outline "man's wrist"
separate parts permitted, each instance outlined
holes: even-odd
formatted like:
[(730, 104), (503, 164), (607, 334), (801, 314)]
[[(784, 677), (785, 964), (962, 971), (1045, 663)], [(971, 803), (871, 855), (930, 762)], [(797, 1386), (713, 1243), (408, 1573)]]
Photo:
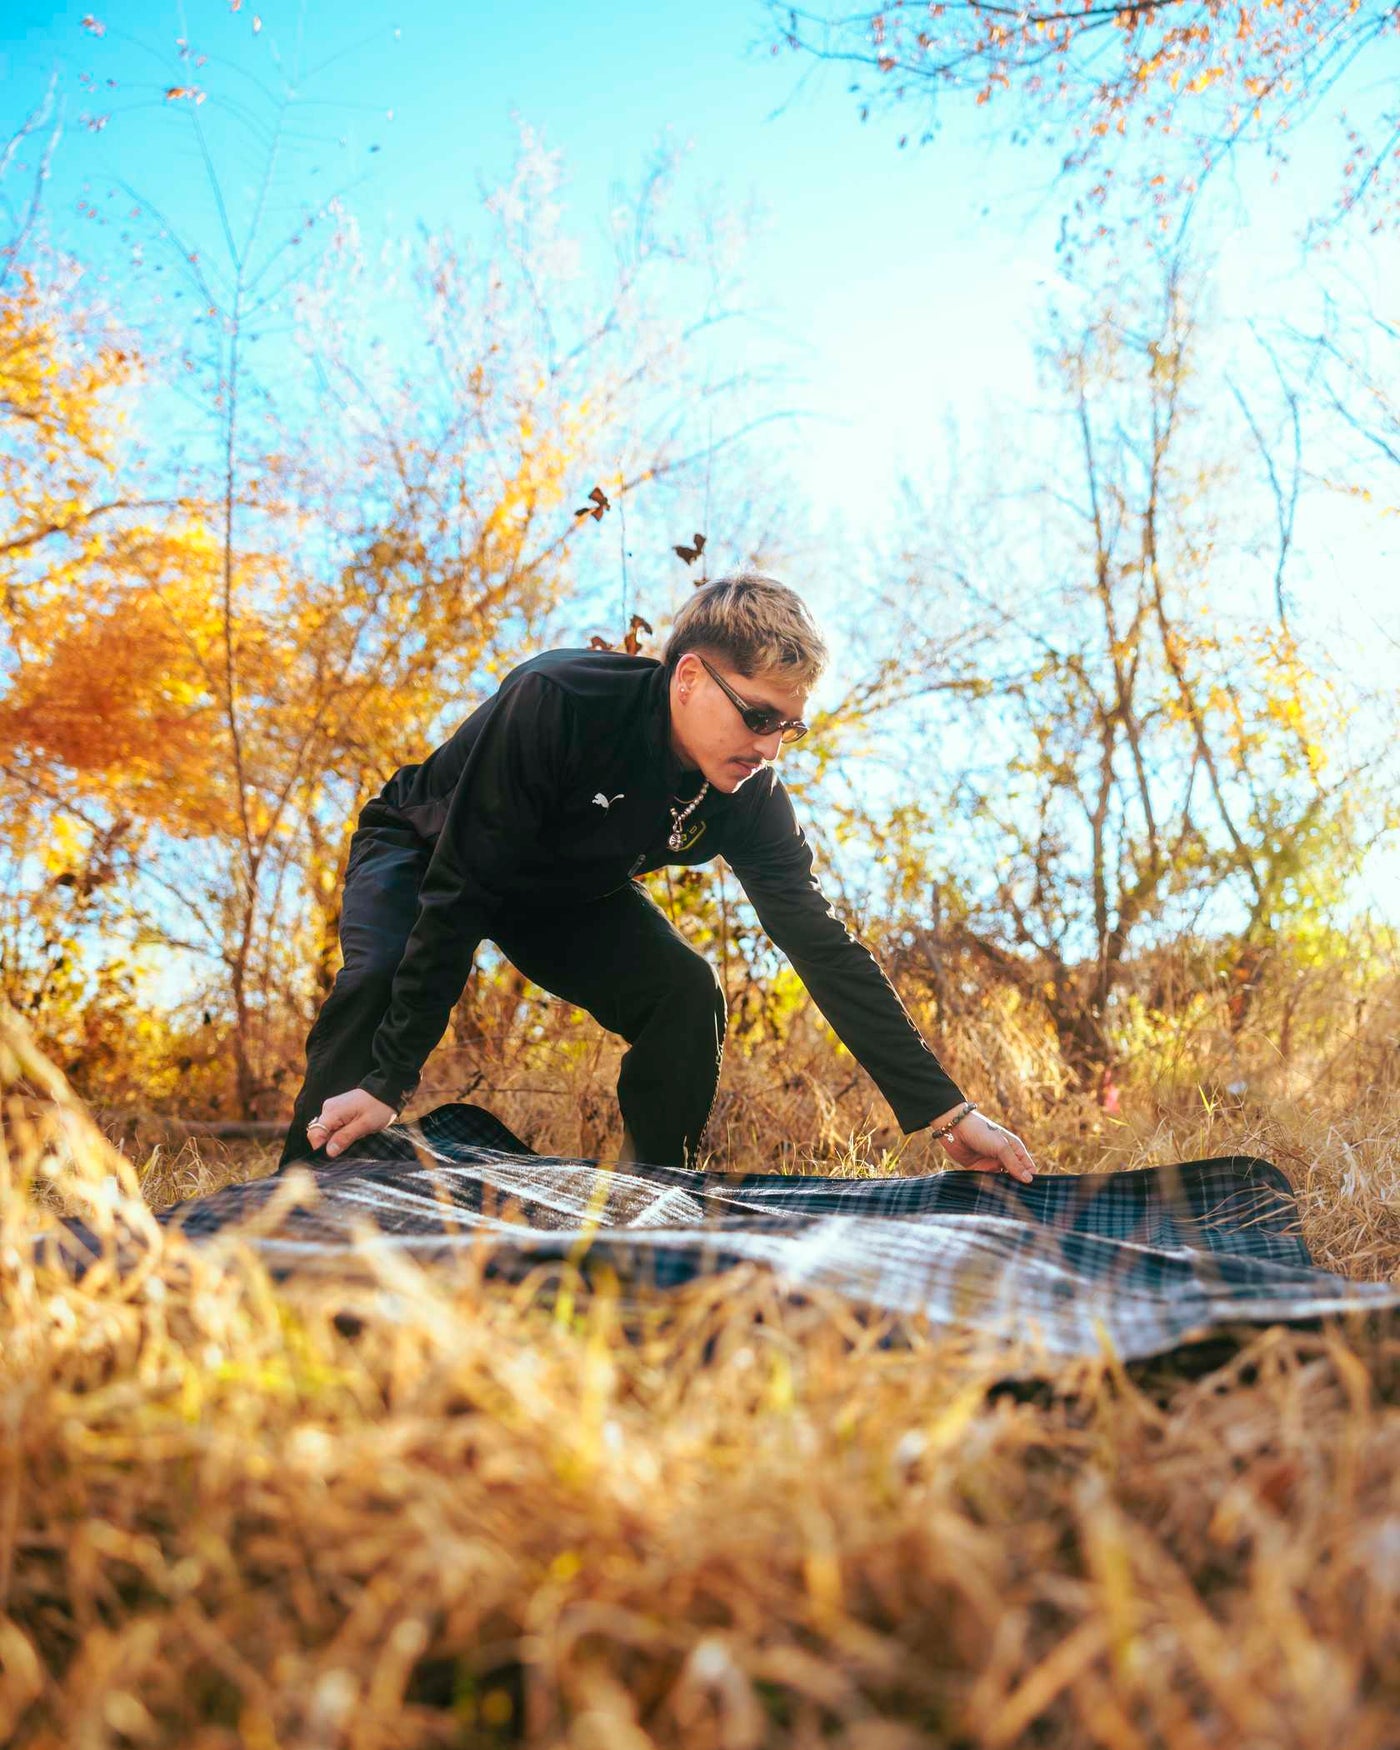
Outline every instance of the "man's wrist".
[(401, 1111), (412, 1090), (412, 1085), (405, 1087), (400, 1083), (379, 1075), (372, 1074), (367, 1076), (358, 1084), (359, 1088), (384, 1104), (392, 1108), (396, 1115)]
[(978, 1110), (976, 1103), (970, 1100), (964, 1100), (934, 1121), (930, 1131), (930, 1140), (940, 1141), (952, 1134), (964, 1119)]

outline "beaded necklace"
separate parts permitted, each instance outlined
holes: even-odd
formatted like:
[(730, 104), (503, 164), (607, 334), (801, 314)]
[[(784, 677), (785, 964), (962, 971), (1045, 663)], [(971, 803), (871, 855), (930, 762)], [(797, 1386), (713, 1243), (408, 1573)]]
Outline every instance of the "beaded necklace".
[(677, 851), (683, 849), (683, 829), (686, 822), (703, 800), (710, 787), (709, 781), (705, 780), (695, 797), (683, 808), (671, 807), (672, 829), (667, 842), (670, 850)]

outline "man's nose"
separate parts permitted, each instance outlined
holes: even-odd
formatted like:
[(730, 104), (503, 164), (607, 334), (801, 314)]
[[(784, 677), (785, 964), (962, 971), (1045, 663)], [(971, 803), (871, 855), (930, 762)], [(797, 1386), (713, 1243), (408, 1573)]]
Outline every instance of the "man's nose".
[(776, 759), (782, 744), (782, 731), (778, 730), (758, 742), (756, 750), (759, 756), (770, 763)]

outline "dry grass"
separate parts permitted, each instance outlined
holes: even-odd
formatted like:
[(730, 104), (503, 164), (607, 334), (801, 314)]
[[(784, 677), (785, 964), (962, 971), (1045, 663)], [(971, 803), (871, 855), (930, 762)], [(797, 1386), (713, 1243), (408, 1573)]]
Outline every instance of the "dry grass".
[[(995, 1359), (953, 1340), (890, 1349), (840, 1306), (788, 1306), (760, 1275), (727, 1277), (674, 1295), (625, 1335), (612, 1297), (548, 1272), (513, 1291), (382, 1264), (347, 1288), (274, 1288), (247, 1248), (155, 1240), (146, 1264), (124, 1281), (99, 1267), (79, 1286), (27, 1263), (41, 1203), (60, 1201), (98, 1226), (142, 1220), (136, 1170), (91, 1127), (57, 1075), (10, 1026), (0, 1036), (6, 1178), (0, 1208), (0, 1739), (30, 1747), (542, 1745), (592, 1750), (997, 1746), (1384, 1750), (1400, 1741), (1400, 1343), (1388, 1332), (1261, 1333), (1211, 1372), (1077, 1368), (1037, 1395), (997, 1389)], [(1247, 1149), (1283, 1161), (1299, 1188), (1314, 1254), (1331, 1267), (1378, 1277), (1400, 1269), (1400, 1097), (1390, 1016), (1381, 1007), (1322, 1081), (1303, 1063), (1246, 1068), (1251, 1090), (1231, 1103), (1156, 1075), (1115, 1120), (1073, 1103), (1013, 1116), (1054, 1163), (1082, 1168)], [(811, 1138), (807, 1160), (854, 1172), (923, 1165), (845, 1095), (822, 1102), (820, 1075), (783, 1090), (761, 1054), (726, 1071), (736, 1155), (774, 1123)], [(142, 1160), (153, 1199), (258, 1170), (266, 1156), (184, 1152)], [(477, 1095), (544, 1146), (576, 1148), (585, 1118), (524, 1091)], [(578, 1067), (578, 1094), (608, 1085), (602, 1051)], [(764, 1115), (744, 1116), (750, 1076)]]

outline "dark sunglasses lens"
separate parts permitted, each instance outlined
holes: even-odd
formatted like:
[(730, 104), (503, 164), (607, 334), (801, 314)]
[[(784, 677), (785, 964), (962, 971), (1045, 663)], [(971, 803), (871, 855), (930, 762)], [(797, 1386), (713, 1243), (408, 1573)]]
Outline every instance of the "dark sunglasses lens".
[(800, 722), (794, 723), (775, 713), (752, 710), (743, 713), (745, 724), (753, 734), (767, 735), (781, 729), (784, 743), (789, 743), (800, 739), (807, 733), (808, 725)]
[(747, 709), (742, 714), (746, 726), (752, 733), (760, 735), (770, 734), (781, 727), (786, 720), (777, 714), (759, 709)]

